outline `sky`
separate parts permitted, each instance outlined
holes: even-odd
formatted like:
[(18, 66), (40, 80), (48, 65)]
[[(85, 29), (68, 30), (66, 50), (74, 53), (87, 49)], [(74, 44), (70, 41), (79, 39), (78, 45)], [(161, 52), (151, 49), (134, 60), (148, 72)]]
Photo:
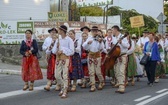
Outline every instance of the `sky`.
[[(158, 15), (162, 12), (163, 12), (163, 0), (113, 0), (113, 5), (111, 6), (118, 6), (122, 8), (127, 10), (131, 9), (135, 9), (137, 12), (147, 15), (154, 17), (152, 18), (157, 18)], [(86, 5), (87, 4), (89, 3), (92, 4), (92, 3), (106, 1), (104, 0), (76, 0), (78, 4), (83, 4), (84, 1)]]

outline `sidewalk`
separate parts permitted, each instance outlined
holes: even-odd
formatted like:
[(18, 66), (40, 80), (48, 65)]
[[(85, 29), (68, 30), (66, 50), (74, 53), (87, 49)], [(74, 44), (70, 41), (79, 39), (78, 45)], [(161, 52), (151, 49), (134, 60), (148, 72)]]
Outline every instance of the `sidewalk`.
[[(0, 74), (10, 74), (17, 75), (21, 75), (21, 66), (9, 64), (3, 63), (0, 61)], [(43, 76), (44, 75), (46, 75), (46, 69), (42, 69)]]

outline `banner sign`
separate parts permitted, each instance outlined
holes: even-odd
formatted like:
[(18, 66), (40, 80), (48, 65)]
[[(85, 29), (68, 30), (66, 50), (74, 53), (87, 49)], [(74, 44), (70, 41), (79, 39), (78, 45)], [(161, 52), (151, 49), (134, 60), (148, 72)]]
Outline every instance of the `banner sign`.
[(58, 31), (60, 25), (64, 25), (67, 26), (68, 30), (67, 32), (71, 31), (69, 30), (74, 30), (76, 34), (76, 35), (77, 40), (80, 36), (81, 37), (82, 32), (80, 31), (81, 27), (87, 26), (91, 28), (94, 25), (99, 27), (99, 29), (104, 30), (106, 29), (106, 25), (104, 24), (99, 24), (83, 22), (77, 21), (79, 22), (73, 21), (62, 22), (50, 21), (17, 21), (0, 21), (0, 44), (20, 44), (23, 39), (24, 41), (25, 36), (25, 32), (28, 28), (29, 29), (33, 31), (33, 38), (39, 40), (37, 41), (43, 42), (50, 34), (49, 35), (48, 30), (55, 27)]
[(140, 27), (146, 25), (144, 24), (144, 20), (143, 16), (133, 16), (135, 17), (130, 17), (131, 27), (134, 28)]
[(33, 31), (33, 25), (34, 27), (33, 22), (17, 22), (17, 33), (25, 33), (26, 29), (27, 31), (28, 29)]
[(48, 12), (48, 21), (54, 21), (61, 22), (68, 21), (68, 13), (66, 12)]
[(39, 41), (44, 41), (46, 37), (50, 36), (49, 35), (48, 31), (49, 29), (54, 27), (58, 29), (60, 25), (64, 25), (67, 26), (69, 32), (69, 30), (75, 30), (77, 38), (79, 35), (80, 34), (81, 34), (80, 28), (84, 26), (85, 26), (86, 23), (84, 22), (74, 22), (70, 21), (66, 22), (61, 22), (47, 21), (40, 21), (42, 22), (37, 21), (37, 23), (35, 20), (34, 25), (34, 32), (35, 38)]
[(24, 38), (24, 34), (18, 34), (17, 31), (17, 21), (0, 21), (0, 44), (20, 44), (21, 42)]
[(75, 0), (78, 6), (80, 7), (93, 6), (104, 6), (108, 4), (111, 5), (109, 4), (113, 4), (113, 0)]

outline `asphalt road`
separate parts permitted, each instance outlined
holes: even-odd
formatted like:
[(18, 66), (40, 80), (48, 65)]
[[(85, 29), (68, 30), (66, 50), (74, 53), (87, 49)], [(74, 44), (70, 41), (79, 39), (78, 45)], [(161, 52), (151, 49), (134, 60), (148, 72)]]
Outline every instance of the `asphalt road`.
[(22, 89), (24, 84), (22, 81), (20, 76), (16, 75), (4, 75), (0, 74), (0, 105), (168, 105), (168, 79), (162, 79), (161, 78), (160, 83), (154, 84), (154, 87), (151, 87), (147, 86), (147, 82), (146, 78), (142, 78), (140, 82), (136, 82), (135, 86), (129, 86), (126, 88), (126, 92), (125, 94), (121, 94), (115, 93), (116, 89), (111, 87), (111, 85), (107, 81), (105, 88), (101, 91), (96, 90), (96, 92), (91, 93), (89, 92), (89, 88), (83, 89), (81, 89), (78, 87), (76, 92), (69, 92), (68, 94), (68, 98), (66, 99), (61, 99), (58, 95), (59, 91), (54, 91), (54, 85), (52, 89), (52, 90), (48, 92), (43, 90), (43, 88), (46, 83), (46, 79), (41, 80), (35, 82), (35, 89), (33, 92), (25, 91), (20, 90)]

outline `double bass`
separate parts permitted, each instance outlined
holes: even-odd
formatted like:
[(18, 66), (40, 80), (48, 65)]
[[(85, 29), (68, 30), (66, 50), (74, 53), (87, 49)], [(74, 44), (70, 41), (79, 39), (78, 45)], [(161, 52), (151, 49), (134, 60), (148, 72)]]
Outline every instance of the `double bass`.
[(126, 33), (125, 35), (121, 37), (117, 43), (113, 46), (112, 47), (108, 53), (106, 57), (104, 62), (105, 68), (105, 70), (109, 70), (113, 68), (117, 58), (120, 56), (121, 50), (119, 46), (118, 45), (119, 41), (120, 41), (126, 37), (127, 35)]

